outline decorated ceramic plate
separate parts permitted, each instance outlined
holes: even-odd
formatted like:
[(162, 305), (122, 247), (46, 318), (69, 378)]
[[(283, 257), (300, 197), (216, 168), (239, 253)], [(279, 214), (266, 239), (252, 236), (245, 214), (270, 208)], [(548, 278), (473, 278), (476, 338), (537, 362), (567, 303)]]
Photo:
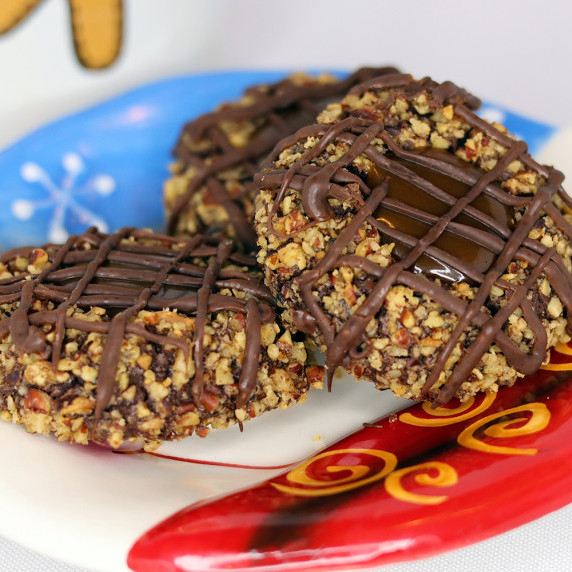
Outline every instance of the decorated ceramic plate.
[[(434, 555), (491, 537), (544, 515), (572, 501), (572, 380), (569, 373), (572, 348), (564, 345), (553, 353), (552, 363), (514, 388), (436, 409), (411, 404), (346, 377), (336, 380), (333, 393), (315, 391), (303, 406), (268, 414), (247, 424), (241, 434), (238, 427), (164, 446), (154, 453), (115, 454), (95, 446), (71, 446), (9, 424), (0, 424), (0, 453), (3, 460), (0, 476), (0, 534), (47, 555), (95, 570), (178, 571), (365, 569)], [(247, 85), (280, 79), (281, 72), (233, 72), (196, 75), (152, 84), (42, 128), (0, 153), (0, 247), (4, 249), (29, 243), (58, 242), (93, 225), (108, 231), (127, 225), (163, 228), (161, 189), (173, 143), (183, 122), (239, 95)], [(544, 150), (543, 160), (551, 160), (547, 144), (558, 136), (555, 129), (488, 104), (481, 111), (487, 118), (500, 120), (528, 143), (533, 154)]]

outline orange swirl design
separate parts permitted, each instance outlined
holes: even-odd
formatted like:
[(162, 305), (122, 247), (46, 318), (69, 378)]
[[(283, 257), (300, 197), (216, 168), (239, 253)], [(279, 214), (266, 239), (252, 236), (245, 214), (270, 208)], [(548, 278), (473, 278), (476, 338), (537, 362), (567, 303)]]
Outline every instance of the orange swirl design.
[[(386, 491), (395, 498), (402, 501), (416, 504), (429, 505), (436, 505), (444, 502), (449, 498), (445, 496), (424, 495), (408, 491), (403, 487), (402, 480), (408, 474), (416, 473), (413, 480), (420, 485), (427, 486), (441, 487), (454, 486), (458, 481), (458, 475), (455, 469), (450, 465), (436, 461), (427, 462), (397, 470), (393, 472), (386, 477), (385, 484)], [(436, 472), (436, 475), (431, 475)]]
[[(523, 449), (499, 446), (486, 443), (475, 437), (475, 433), (481, 428), (491, 422), (508, 415), (523, 412), (529, 412), (533, 414), (529, 418), (522, 416), (499, 422), (485, 429), (484, 434), (490, 437), (499, 438), (508, 438), (532, 434), (541, 431), (548, 426), (550, 418), (550, 412), (545, 404), (539, 403), (530, 403), (493, 414), (478, 420), (461, 432), (457, 439), (461, 446), (478, 451), (497, 454), (514, 455), (536, 455), (539, 449)], [(512, 426), (524, 421), (524, 425), (517, 427)]]
[[(312, 458), (290, 471), (286, 476), (287, 480), (297, 486), (289, 486), (276, 483), (271, 483), (273, 487), (284, 493), (300, 496), (312, 497), (333, 495), (364, 486), (383, 479), (397, 466), (397, 457), (389, 452), (373, 449), (357, 449), (341, 449), (324, 452)], [(350, 474), (335, 480), (318, 480), (311, 477), (306, 470), (315, 462), (324, 458), (340, 454), (355, 454), (360, 456), (369, 455), (384, 460), (384, 465), (382, 469), (370, 475), (373, 468), (365, 465), (354, 465), (350, 466), (338, 465), (326, 466), (325, 470), (329, 473), (349, 472)]]
[[(552, 371), (572, 371), (572, 362), (566, 362), (564, 363), (549, 363), (541, 366), (540, 369)], [(572, 347), (567, 343), (561, 343), (554, 346), (553, 350), (563, 355), (572, 356)]]
[(472, 410), (476, 398), (472, 397), (455, 408), (451, 408), (439, 407), (432, 410), (430, 402), (426, 402), (422, 404), (423, 411), (432, 416), (431, 418), (424, 418), (418, 417), (409, 412), (405, 412), (399, 416), (400, 421), (412, 425), (423, 427), (436, 427), (449, 425), (464, 421), (477, 415), (489, 408), (496, 398), (497, 393), (486, 393), (482, 402)]

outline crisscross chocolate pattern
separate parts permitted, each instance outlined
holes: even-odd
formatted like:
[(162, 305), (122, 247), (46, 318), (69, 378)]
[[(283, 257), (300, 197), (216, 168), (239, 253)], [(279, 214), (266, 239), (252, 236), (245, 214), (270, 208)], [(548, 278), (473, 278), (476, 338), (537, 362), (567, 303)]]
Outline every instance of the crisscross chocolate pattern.
[[(415, 81), (408, 76), (387, 76), (357, 87), (355, 91), (396, 89), (385, 101), (383, 109), (388, 109), (398, 96), (412, 98), (426, 92), (432, 109), (452, 103), (456, 115), (471, 127), (480, 131), (507, 149), (493, 169), (487, 172), (455, 158), (451, 153), (431, 154), (406, 150), (397, 144), (381, 118), (377, 122), (350, 115), (334, 125), (316, 125), (305, 128), (277, 146), (270, 157), (276, 158), (282, 150), (307, 136), (320, 139), (288, 170), (271, 170), (257, 177), (258, 187), (277, 191), (269, 216), (270, 231), (286, 239), (291, 238), (272, 229), (272, 221), (288, 188), (300, 191), (305, 212), (311, 219), (307, 226), (331, 219), (334, 213), (328, 199), (335, 198), (358, 206), (354, 218), (329, 247), (325, 257), (297, 278), (304, 304), (319, 329), (327, 348), (326, 363), (331, 378), (335, 368), (366, 356), (370, 348), (364, 333), (368, 322), (379, 313), (392, 286), (402, 284), (427, 295), (446, 310), (458, 316), (458, 321), (450, 337), (441, 349), (423, 388), (423, 396), (428, 397), (453, 351), (469, 327), (476, 326), (478, 334), (470, 343), (434, 399), (435, 405), (442, 405), (451, 399), (494, 341), (499, 346), (511, 366), (526, 375), (540, 368), (547, 352), (547, 334), (527, 295), (537, 288), (538, 279), (543, 273), (565, 306), (570, 327), (572, 312), (572, 279), (561, 258), (553, 249), (527, 236), (543, 212), (551, 217), (557, 226), (571, 240), (572, 227), (551, 200), (556, 193), (568, 208), (572, 203), (561, 187), (563, 176), (559, 171), (536, 163), (529, 155), (524, 141), (516, 142), (474, 114), (469, 107), (476, 103), (468, 94), (449, 83), (439, 85), (427, 79)], [(375, 285), (365, 300), (338, 331), (313, 294), (313, 288), (323, 275), (339, 267), (359, 268), (376, 279)], [(385, 269), (367, 259), (343, 253), (364, 223), (369, 223), (390, 241), (407, 246), (405, 253)], [(545, 182), (533, 196), (513, 196), (496, 184), (511, 162), (519, 159), (526, 167), (539, 173)], [(415, 265), (427, 254), (478, 289), (470, 304), (451, 293), (445, 281), (437, 281)], [(446, 212), (440, 217), (388, 194), (391, 176), (396, 176), (446, 205)], [(487, 268), (479, 269), (435, 244), (446, 231), (454, 241), (460, 237), (491, 253), (493, 260)], [(535, 337), (532, 349), (526, 354), (503, 331), (507, 319), (518, 307)], [(422, 236), (415, 236), (375, 216), (379, 208), (406, 215), (411, 220), (425, 222), (428, 231)], [(519, 220), (512, 215), (512, 224), (497, 220), (473, 206), (480, 195), (490, 197), (515, 214), (518, 209), (522, 214)], [(467, 184), (467, 192), (459, 198), (446, 193), (411, 166), (421, 166), (426, 170)], [(364, 179), (347, 168), (361, 154), (387, 175), (370, 188)], [(320, 168), (311, 162), (333, 142), (344, 142), (348, 149), (340, 158)], [(530, 270), (524, 283), (516, 286), (501, 278), (512, 260), (524, 262)], [(485, 305), (494, 285), (505, 292), (506, 302), (494, 315)], [(381, 139), (388, 148), (383, 154), (370, 143), (375, 138)], [(310, 320), (297, 311), (301, 328), (308, 327)], [(459, 221), (459, 214), (478, 222), (477, 226)]]
[[(251, 251), (256, 248), (256, 237), (252, 223), (242, 207), (244, 201), (254, 190), (253, 177), (259, 169), (261, 162), (278, 141), (293, 133), (302, 126), (313, 123), (326, 104), (342, 96), (353, 86), (376, 76), (396, 72), (395, 68), (361, 68), (343, 80), (321, 85), (317, 80), (300, 86), (289, 77), (266, 88), (258, 86), (246, 90), (245, 95), (253, 96), (254, 102), (248, 105), (227, 105), (215, 112), (206, 114), (186, 124), (173, 153), (186, 167), (193, 166), (198, 170), (183, 194), (178, 197), (171, 210), (168, 222), (168, 234), (176, 234), (178, 221), (182, 212), (195, 192), (205, 184), (216, 203), (225, 208), (239, 240)], [(235, 147), (219, 125), (225, 121), (253, 121), (259, 124), (255, 133), (244, 147)], [(243, 189), (239, 195), (231, 196), (217, 176), (220, 172), (240, 165), (244, 172)], [(211, 143), (204, 153), (194, 152), (185, 143), (186, 137), (196, 141), (207, 140)]]
[[(136, 335), (149, 342), (177, 347), (184, 352), (188, 364), (192, 344), (195, 366), (195, 375), (191, 382), (190, 392), (199, 408), (204, 387), (204, 365), (203, 336), (210, 313), (225, 311), (241, 313), (246, 316), (246, 345), (239, 382), (238, 407), (242, 406), (250, 396), (256, 384), (261, 342), (261, 324), (274, 320), (271, 294), (257, 279), (252, 258), (234, 251), (232, 243), (225, 239), (200, 235), (187, 239), (177, 239), (142, 230), (126, 228), (106, 236), (93, 228), (80, 236), (71, 236), (63, 246), (47, 245), (42, 248), (49, 254), (49, 265), (38, 275), (23, 273), (0, 281), (0, 305), (18, 303), (13, 313), (0, 321), (0, 339), (10, 334), (13, 343), (21, 352), (40, 353), (56, 367), (61, 356), (66, 329), (72, 328), (82, 332), (95, 332), (106, 336), (97, 379), (95, 419), (94, 426), (110, 402), (116, 383), (116, 372), (125, 335)], [(195, 318), (193, 341), (151, 331), (133, 320), (141, 310), (160, 311), (167, 308)], [(68, 310), (75, 306), (82, 308), (100, 307), (106, 310), (105, 321), (96, 322), (68, 315)], [(20, 256), (29, 257), (34, 248), (24, 247), (4, 253), (1, 260), (6, 264)], [(53, 310), (33, 311), (34, 300), (53, 302)], [(244, 298), (220, 293), (224, 288), (243, 292), (248, 295)], [(46, 326), (54, 332), (53, 344), (49, 345), (44, 330)]]

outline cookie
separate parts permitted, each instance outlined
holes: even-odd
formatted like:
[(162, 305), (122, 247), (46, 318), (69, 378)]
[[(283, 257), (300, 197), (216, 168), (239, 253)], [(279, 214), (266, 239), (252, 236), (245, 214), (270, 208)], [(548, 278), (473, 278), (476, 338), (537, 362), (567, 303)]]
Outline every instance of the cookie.
[[(127, 228), (107, 236), (91, 229), (81, 236), (73, 236), (62, 246), (27, 247), (7, 252), (0, 260), (0, 419), (23, 424), (29, 432), (54, 433), (58, 439), (78, 443), (93, 441), (113, 448), (156, 447), (160, 441), (180, 439), (194, 433), (205, 436), (211, 428), (222, 428), (256, 417), (268, 410), (304, 401), (310, 384), (306, 370), (305, 344), (282, 327), (272, 296), (260, 280), (260, 273), (251, 257), (236, 252), (228, 239), (198, 235), (183, 240)], [(308, 368), (315, 386), (320, 384), (319, 367)]]
[(328, 106), (316, 123), (279, 142), (256, 181), (261, 193), (257, 196), (255, 222), (266, 281), (281, 305), (288, 309), (285, 317), (292, 331), (307, 331), (326, 355), (329, 379), (338, 365), (403, 397), (430, 400), (440, 406), (455, 396), (464, 400), (481, 390), (494, 391), (541, 367), (550, 347), (569, 338), (572, 297), (571, 273), (572, 202), (562, 189), (563, 174), (552, 168), (538, 164), (527, 152), (526, 144), (509, 135), (501, 124), (489, 124), (475, 114), (480, 100), (449, 82), (439, 84), (428, 78), (418, 81), (407, 75), (395, 74), (376, 78), (353, 88), (341, 103)]
[(246, 90), (240, 100), (223, 105), (214, 112), (203, 115), (185, 125), (174, 151), (175, 161), (171, 168), (173, 176), (164, 185), (164, 199), (168, 220), (168, 233), (174, 235), (186, 235), (198, 232), (222, 232), (240, 242), (249, 250), (255, 248), (256, 238), (252, 225), (254, 189), (252, 179), (261, 162), (278, 141), (305, 125), (313, 123), (317, 114), (331, 101), (340, 99), (351, 86), (374, 76), (397, 71), (393, 68), (361, 68), (343, 80), (325, 74), (315, 77), (301, 73), (293, 75), (275, 84), (254, 86)]

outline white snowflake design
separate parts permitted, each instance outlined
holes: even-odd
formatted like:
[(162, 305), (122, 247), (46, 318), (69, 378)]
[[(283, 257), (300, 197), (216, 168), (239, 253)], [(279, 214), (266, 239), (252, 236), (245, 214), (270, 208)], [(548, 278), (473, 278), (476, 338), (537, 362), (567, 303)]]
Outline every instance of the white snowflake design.
[(86, 170), (84, 159), (78, 153), (68, 152), (62, 158), (62, 165), (66, 173), (60, 183), (56, 184), (41, 166), (34, 162), (27, 162), (21, 165), (20, 173), (23, 180), (29, 183), (39, 184), (48, 194), (47, 198), (36, 200), (17, 199), (13, 201), (11, 205), (12, 214), (19, 220), (29, 220), (39, 209), (54, 208), (50, 219), (47, 238), (50, 242), (63, 243), (68, 238), (69, 233), (65, 226), (67, 213), (75, 215), (81, 223), (87, 226), (95, 226), (102, 232), (109, 232), (109, 227), (105, 220), (90, 210), (77, 203), (77, 197), (90, 193), (95, 192), (102, 196), (106, 196), (114, 192), (116, 188), (116, 182), (111, 176), (104, 174), (99, 174), (89, 178), (83, 185), (76, 187), (77, 178)]

